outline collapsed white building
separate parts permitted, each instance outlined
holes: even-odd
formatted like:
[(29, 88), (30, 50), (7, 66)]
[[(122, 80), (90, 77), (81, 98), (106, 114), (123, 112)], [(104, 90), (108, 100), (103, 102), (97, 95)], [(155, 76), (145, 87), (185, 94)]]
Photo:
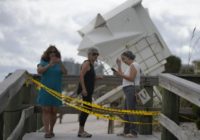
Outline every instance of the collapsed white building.
[(136, 56), (136, 61), (140, 64), (141, 68), (146, 75), (156, 75), (160, 73), (164, 70), (164, 65), (166, 62), (166, 58), (171, 55), (171, 54), (166, 44), (158, 31), (152, 21), (148, 13), (147, 9), (144, 8), (141, 3), (141, 0), (129, 0), (124, 3), (118, 7), (108, 13), (104, 15), (98, 14), (95, 19), (90, 22), (89, 24), (79, 31), (79, 33), (82, 37), (82, 40), (78, 49), (80, 55), (86, 56), (87, 49), (91, 47), (95, 47), (99, 49), (100, 55), (99, 59), (108, 64), (109, 66), (114, 67), (116, 66), (116, 58), (120, 57), (121, 53), (127, 50), (131, 50)]

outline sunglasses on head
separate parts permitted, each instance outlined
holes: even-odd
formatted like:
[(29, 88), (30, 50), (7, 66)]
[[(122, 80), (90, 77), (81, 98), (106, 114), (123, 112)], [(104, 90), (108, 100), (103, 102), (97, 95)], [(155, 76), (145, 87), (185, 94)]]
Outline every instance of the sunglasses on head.
[(99, 56), (99, 53), (92, 53), (93, 56)]

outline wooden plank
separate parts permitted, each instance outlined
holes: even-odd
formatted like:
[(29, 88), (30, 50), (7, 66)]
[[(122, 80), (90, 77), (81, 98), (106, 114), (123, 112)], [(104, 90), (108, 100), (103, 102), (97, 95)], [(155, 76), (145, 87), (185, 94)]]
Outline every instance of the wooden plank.
[[(140, 135), (136, 138), (128, 138), (116, 136), (116, 134), (94, 134), (94, 136), (89, 139), (92, 140), (127, 140), (125, 139), (132, 140), (159, 140), (159, 139), (152, 135)], [(58, 133), (55, 138), (52, 139), (59, 140), (82, 140), (83, 138), (82, 139), (78, 137), (77, 138), (77, 134), (69, 133)], [(35, 132), (37, 133), (30, 133), (26, 134), (23, 138), (23, 140), (45, 140), (43, 135), (44, 135), (43, 133), (39, 133)]]
[[(153, 87), (151, 86), (145, 86), (146, 91), (147, 91), (151, 98), (146, 104), (142, 105), (143, 109), (141, 110), (150, 111), (150, 110), (148, 109), (153, 107)], [(139, 133), (142, 134), (147, 135), (151, 135), (152, 133), (152, 125), (139, 125)], [(146, 123), (152, 123), (152, 116), (137, 116), (140, 121)]]
[[(108, 123), (108, 134), (113, 134), (114, 132), (114, 121), (113, 120), (109, 120)], [(112, 103), (109, 105), (112, 107), (114, 107), (114, 104)], [(113, 117), (113, 115), (111, 113), (109, 116)]]
[[(115, 135), (117, 134), (97, 134), (99, 133), (95, 134), (94, 133), (93, 137), (90, 138), (90, 140), (127, 140), (125, 139), (132, 140), (158, 140), (160, 139), (152, 135), (140, 135), (136, 138), (128, 138), (117, 136)], [(81, 140), (78, 136), (77, 138), (77, 134), (69, 133), (65, 132), (67, 133), (60, 133), (56, 134), (56, 137), (52, 139), (57, 140)], [(23, 138), (23, 140), (45, 140), (44, 136), (43, 136), (44, 134), (43, 133), (39, 133), (35, 132), (36, 133), (30, 133), (26, 134)]]
[(114, 101), (115, 101), (120, 98), (124, 96), (123, 95), (122, 86), (120, 86), (116, 87), (115, 89), (113, 89), (97, 99), (95, 102), (97, 104), (102, 104), (102, 105), (106, 104), (110, 103), (109, 104), (113, 102)]
[(14, 140), (18, 139), (21, 135), (23, 131), (24, 126), (26, 119), (30, 117), (32, 114), (33, 116), (34, 111), (34, 107), (30, 107), (28, 108), (23, 110), (22, 113), (20, 120), (18, 124), (11, 134), (7, 139), (8, 140)]
[(170, 74), (162, 74), (160, 75), (159, 76), (159, 85), (174, 93), (183, 98), (200, 107), (200, 85), (183, 79)]
[(4, 111), (4, 140), (7, 139), (12, 132), (14, 130), (18, 123), (20, 119), (22, 111), (24, 108), (23, 104), (22, 106), (21, 98), (21, 94), (20, 93), (22, 92), (18, 92), (9, 102), (7, 106)]
[[(138, 140), (159, 140), (160, 138), (160, 133), (156, 133), (156, 135), (138, 135), (138, 138), (126, 138), (118, 136), (115, 134), (120, 132), (122, 128), (120, 127), (115, 127), (115, 129), (114, 134), (107, 134), (107, 127), (108, 121), (107, 121), (103, 119), (97, 119), (97, 117), (92, 115), (90, 115), (87, 120), (86, 126), (87, 132), (93, 134), (92, 138), (89, 139), (92, 140), (123, 140), (127, 139)], [(81, 138), (77, 137), (79, 123), (78, 120), (78, 115), (76, 114), (68, 114), (63, 116), (63, 122), (61, 125), (57, 120), (57, 122), (54, 128), (55, 137), (51, 140), (81, 140)], [(34, 133), (30, 133), (26, 134), (23, 138), (23, 140), (44, 140), (44, 132), (36, 132)]]
[(160, 114), (159, 116), (159, 120), (160, 124), (166, 128), (175, 136), (180, 140), (200, 140), (195, 137), (187, 134), (189, 133), (185, 132), (187, 131), (182, 130), (182, 128), (178, 126), (175, 122), (172, 121), (163, 114)]
[(199, 85), (200, 81), (200, 75), (198, 74), (174, 74), (177, 76), (184, 79), (188, 80), (192, 82), (198, 83)]
[(24, 70), (17, 70), (8, 77), (0, 83), (0, 114), (3, 111), (8, 104), (11, 99), (15, 96), (22, 87), (24, 83), (26, 80), (27, 76), (27, 72)]
[[(97, 80), (97, 81), (96, 85), (104, 85), (109, 86), (109, 85), (113, 86), (117, 86), (122, 84), (122, 79), (116, 76), (105, 75), (102, 80)], [(156, 76), (141, 76), (141, 83), (142, 85), (151, 86), (158, 85), (158, 77)], [(63, 80), (63, 81), (64, 86), (66, 84), (78, 84), (79, 82), (79, 75), (66, 75), (68, 76), (64, 76), (62, 80)], [(40, 76), (36, 74), (33, 75), (34, 78), (39, 79)]]
[[(162, 111), (163, 114), (177, 124), (179, 124), (179, 118), (178, 120), (179, 112), (179, 96), (178, 96), (167, 90), (164, 90), (163, 94)], [(161, 135), (162, 140), (177, 140), (177, 138), (165, 128), (163, 128), (162, 131), (162, 137)]]
[[(77, 114), (81, 111), (79, 111), (71, 107), (63, 105), (64, 106), (59, 107), (58, 109), (58, 113), (65, 114)], [(37, 113), (41, 113), (42, 111), (41, 106), (35, 106), (34, 112)]]

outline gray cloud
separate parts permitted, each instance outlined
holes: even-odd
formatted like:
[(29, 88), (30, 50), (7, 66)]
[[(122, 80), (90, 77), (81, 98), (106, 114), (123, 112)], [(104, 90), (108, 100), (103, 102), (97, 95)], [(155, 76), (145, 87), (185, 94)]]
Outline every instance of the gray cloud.
[[(77, 56), (77, 48), (81, 39), (77, 32), (77, 31), (87, 24), (99, 13), (103, 14), (109, 11), (126, 0), (83, 0), (72, 0), (74, 1), (59, 0), (59, 2), (55, 0), (21, 0), (15, 1), (8, 0), (0, 2), (0, 50), (1, 54), (0, 65), (0, 81), (2, 76), (19, 68), (24, 68), (32, 72), (36, 72), (36, 66), (39, 61), (42, 54), (49, 44), (56, 44), (61, 52), (63, 57), (63, 58), (72, 57), (77, 61), (82, 61), (82, 57)], [(187, 47), (189, 44), (190, 36), (195, 25), (200, 18), (196, 13), (200, 13), (198, 11), (198, 0), (193, 0), (190, 2), (183, 0), (180, 4), (188, 7), (192, 5), (195, 12), (188, 11), (184, 12), (178, 4), (179, 1), (173, 0), (166, 1), (164, 0), (152, 2), (151, 0), (144, 0), (143, 2), (145, 7), (149, 8), (150, 15), (170, 49), (174, 53), (180, 57), (186, 62), (187, 54)], [(193, 59), (196, 59), (199, 52), (198, 48), (196, 48), (197, 52), (193, 52)]]
[[(186, 20), (187, 18), (188, 20), (192, 17), (188, 17), (188, 15), (182, 16), (175, 16), (165, 13), (159, 17), (162, 17), (160, 18), (156, 18), (154, 17), (152, 18), (156, 26), (160, 32), (168, 46), (172, 53), (172, 54), (177, 56), (181, 58), (183, 63), (188, 63), (189, 51), (186, 51), (184, 50), (185, 46), (188, 46), (188, 48), (190, 47), (192, 42), (194, 42), (195, 41), (191, 41), (192, 31), (192, 30), (195, 26), (191, 29), (192, 28), (188, 26)], [(199, 59), (199, 50), (197, 51), (192, 51), (192, 56), (191, 63), (192, 59)], [(196, 34), (198, 34), (197, 32)]]

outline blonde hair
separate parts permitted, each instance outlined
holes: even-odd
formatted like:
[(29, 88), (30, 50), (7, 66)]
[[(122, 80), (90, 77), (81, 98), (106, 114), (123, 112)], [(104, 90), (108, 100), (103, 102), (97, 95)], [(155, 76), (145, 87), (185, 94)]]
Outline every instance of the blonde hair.
[(88, 54), (95, 53), (99, 53), (98, 49), (93, 47), (89, 48), (87, 52)]

